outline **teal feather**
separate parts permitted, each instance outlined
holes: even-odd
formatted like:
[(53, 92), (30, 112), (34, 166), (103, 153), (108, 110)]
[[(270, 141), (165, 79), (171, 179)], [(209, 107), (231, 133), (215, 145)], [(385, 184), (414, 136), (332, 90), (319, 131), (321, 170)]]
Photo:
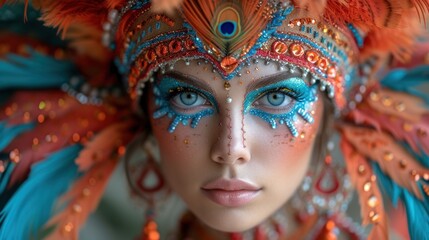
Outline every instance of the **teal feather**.
[[(16, 35), (29, 36), (33, 39), (38, 40), (50, 46), (54, 46), (62, 48), (66, 46), (66, 42), (59, 37), (58, 38), (57, 29), (48, 27), (45, 26), (43, 21), (40, 21), (41, 14), (40, 11), (36, 10), (29, 4), (27, 9), (25, 12), (25, 5), (21, 3), (22, 4), (7, 4), (0, 7), (0, 29), (3, 31), (12, 33)], [(24, 21), (24, 13), (27, 19), (28, 20)]]
[(28, 123), (9, 126), (7, 126), (7, 122), (5, 121), (0, 121), (0, 151), (7, 147), (10, 142), (16, 137), (20, 134), (32, 130), (37, 125), (33, 122)]
[(401, 187), (394, 182), (391, 178), (385, 175), (377, 163), (373, 162), (373, 169), (377, 177), (379, 185), (386, 195), (390, 197), (394, 206), (397, 206), (398, 200), (402, 201), (406, 210), (408, 225), (409, 234), (412, 240), (429, 240), (429, 236), (427, 233), (427, 229), (429, 229), (429, 199), (427, 195), (423, 194), (424, 198), (422, 201), (420, 200), (406, 189)]
[(421, 98), (429, 105), (429, 95), (421, 90), (423, 85), (429, 86), (429, 65), (424, 65), (411, 69), (397, 69), (390, 72), (380, 83), (384, 86), (393, 90), (397, 91), (404, 92), (417, 96)]
[(416, 160), (425, 167), (428, 168), (429, 168), (429, 157), (428, 155), (423, 152), (425, 151), (419, 151), (419, 153), (414, 152), (412, 148), (407, 144), (404, 141), (401, 145), (406, 149), (408, 153), (412, 155), (415, 160)]
[(40, 231), (53, 212), (53, 207), (55, 202), (60, 195), (64, 194), (71, 184), (78, 176), (78, 169), (74, 161), (83, 147), (80, 145), (73, 145), (52, 154), (43, 161), (33, 165), (28, 178), (19, 188), (5, 206), (0, 217), (1, 224), (0, 229), (0, 239), (36, 239)]
[(2, 76), (0, 83), (0, 90), (12, 88), (46, 88), (59, 87), (64, 83), (68, 82), (76, 73), (75, 65), (70, 61), (56, 59), (53, 57), (41, 54), (30, 48), (29, 47), (30, 57), (25, 57), (13, 54), (9, 54), (6, 59), (0, 59), (0, 76)]
[[(15, 139), (18, 135), (31, 130), (35, 127), (35, 123), (31, 122), (31, 123), (22, 124), (11, 126), (7, 126), (7, 122), (6, 121), (2, 121), (1, 123), (0, 121), (0, 151), (7, 147), (9, 143)], [(10, 175), (12, 172), (15, 164), (11, 162), (9, 162), (4, 172), (0, 174), (0, 193), (3, 193), (5, 189), (7, 184), (9, 181)]]
[(13, 171), (15, 164), (16, 163), (9, 162), (5, 167), (4, 173), (0, 174), (0, 194), (2, 194), (5, 190), (8, 183), (11, 175)]

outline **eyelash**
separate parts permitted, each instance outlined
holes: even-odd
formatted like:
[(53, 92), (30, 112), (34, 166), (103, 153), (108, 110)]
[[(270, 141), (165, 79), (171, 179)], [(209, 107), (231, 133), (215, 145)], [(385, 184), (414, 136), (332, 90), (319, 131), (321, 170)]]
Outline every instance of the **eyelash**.
[[(155, 104), (160, 107), (153, 113), (153, 117), (156, 119), (160, 118), (166, 115), (170, 118), (174, 118), (170, 125), (169, 124), (168, 130), (170, 133), (174, 132), (177, 126), (181, 123), (185, 126), (189, 124), (189, 121), (192, 128), (196, 128), (199, 122), (203, 117), (211, 115), (214, 113), (213, 104), (206, 95), (195, 89), (186, 87), (178, 87), (168, 90), (168, 94), (163, 94), (156, 84), (153, 88), (155, 97)], [(179, 96), (184, 93), (190, 93), (197, 94), (197, 97), (201, 97), (210, 104), (206, 107), (196, 112), (197, 109), (191, 109), (196, 111), (192, 113), (184, 113), (188, 109), (183, 108), (172, 102), (173, 99)]]
[[(298, 131), (293, 122), (296, 121), (296, 115), (300, 115), (304, 120), (310, 123), (314, 121), (312, 116), (307, 110), (307, 104), (316, 100), (316, 91), (314, 87), (309, 87), (300, 79), (288, 79), (287, 82), (294, 81), (294, 87), (288, 88), (290, 85), (280, 82), (272, 86), (252, 91), (246, 97), (244, 105), (245, 112), (258, 117), (269, 123), (273, 129), (276, 129), (278, 124), (285, 124), (291, 132), (293, 136), (298, 137)], [(181, 123), (185, 126), (190, 122), (191, 128), (196, 128), (201, 118), (214, 114), (217, 109), (217, 105), (215, 100), (210, 94), (191, 87), (185, 86), (173, 78), (165, 77), (158, 82), (160, 85), (155, 84), (153, 88), (155, 99), (155, 103), (159, 108), (153, 113), (153, 117), (156, 119), (166, 116), (170, 118), (174, 118), (168, 128), (169, 133), (174, 132), (177, 126)], [(274, 107), (261, 106), (260, 102), (264, 97), (268, 100), (269, 94), (280, 93), (285, 97), (279, 105), (270, 104)], [(194, 102), (186, 107), (181, 95), (185, 93), (195, 94), (197, 98)], [(199, 104), (195, 106), (190, 106), (194, 103), (197, 102), (199, 98), (203, 98), (204, 104)], [(160, 86), (165, 79), (167, 86), (163, 87), (164, 92), (160, 91)], [(282, 106), (286, 98), (290, 98), (290, 102), (286, 106)], [(176, 102), (171, 102), (179, 96), (182, 106)]]
[[(315, 100), (314, 95), (315, 94), (313, 89), (310, 89), (310, 95), (308, 96), (301, 92), (296, 92), (291, 90), (287, 88), (276, 88), (266, 90), (259, 94), (257, 100), (253, 101), (251, 107), (248, 111), (250, 114), (256, 116), (269, 123), (273, 129), (277, 129), (277, 124), (285, 124), (288, 128), (294, 137), (298, 137), (298, 131), (293, 123), (296, 119), (297, 114), (301, 116), (306, 122), (312, 123), (314, 120), (310, 113), (306, 111), (307, 105), (309, 102), (313, 102)], [(266, 107), (261, 107), (258, 105), (254, 105), (261, 99), (266, 97), (272, 93), (279, 93), (283, 94), (287, 97), (291, 98), (290, 102), (287, 107), (287, 109), (276, 109), (276, 107), (269, 109)]]

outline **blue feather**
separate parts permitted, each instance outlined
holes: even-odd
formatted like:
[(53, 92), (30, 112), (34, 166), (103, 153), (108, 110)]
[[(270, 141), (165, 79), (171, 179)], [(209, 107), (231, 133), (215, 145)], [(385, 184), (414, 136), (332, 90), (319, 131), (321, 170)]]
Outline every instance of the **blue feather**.
[(56, 199), (68, 189), (71, 182), (75, 180), (78, 176), (78, 169), (74, 161), (83, 147), (80, 145), (73, 145), (50, 155), (43, 161), (33, 165), (29, 177), (19, 188), (6, 205), (0, 215), (1, 226), (0, 227), (0, 239), (36, 239), (41, 229), (52, 214), (54, 204)]
[(10, 88), (44, 88), (59, 87), (64, 83), (68, 82), (71, 77), (76, 74), (76, 69), (73, 63), (69, 61), (56, 59), (53, 57), (41, 54), (30, 48), (29, 47), (30, 57), (25, 57), (12, 54), (7, 55), (7, 58), (0, 60), (0, 74), (1, 78), (0, 85), (0, 90)]
[(423, 65), (412, 69), (406, 70), (408, 69), (397, 69), (392, 71), (382, 79), (381, 83), (382, 85), (391, 89), (397, 91), (405, 92), (419, 97), (423, 99), (429, 105), (429, 96), (422, 90), (422, 86), (426, 85), (429, 86), (429, 65)]
[(1, 195), (4, 191), (9, 181), (11, 175), (15, 166), (15, 163), (11, 162), (10, 162), (6, 164), (4, 172), (1, 174), (0, 175), (0, 193)]
[[(54, 46), (64, 48), (66, 45), (66, 41), (63, 41), (59, 36), (58, 38), (57, 29), (45, 26), (43, 21), (40, 21), (41, 13), (37, 10), (33, 8), (31, 4), (29, 4), (27, 9), (25, 9), (25, 4), (19, 3), (15, 4), (8, 4), (0, 6), (0, 29), (5, 32), (23, 36), (29, 36), (33, 39), (37, 40), (44, 43), (49, 46)], [(24, 21), (24, 14), (26, 15), (27, 21)]]
[(36, 124), (33, 122), (22, 124), (15, 125), (11, 126), (7, 126), (7, 122), (5, 121), (1, 121), (0, 124), (0, 151), (7, 147), (10, 142), (17, 136), (22, 133), (32, 130), (35, 126)]
[[(378, 180), (379, 185), (390, 198), (395, 206), (396, 206), (399, 198), (403, 202), (407, 214), (408, 228), (411, 239), (416, 240), (429, 240), (429, 236), (428, 232), (429, 226), (429, 198), (424, 193), (424, 200), (422, 201), (416, 197), (406, 189), (401, 187), (394, 182), (391, 178), (385, 175), (377, 163), (373, 162), (373, 168)], [(421, 190), (421, 184), (420, 187)]]

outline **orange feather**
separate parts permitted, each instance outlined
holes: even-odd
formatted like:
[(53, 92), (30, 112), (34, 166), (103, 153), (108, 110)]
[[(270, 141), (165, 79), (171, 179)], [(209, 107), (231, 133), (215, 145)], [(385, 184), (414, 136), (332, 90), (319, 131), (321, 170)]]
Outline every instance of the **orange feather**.
[(425, 168), (401, 147), (395, 141), (391, 136), (384, 132), (371, 129), (368, 128), (356, 127), (349, 125), (341, 126), (341, 130), (346, 140), (360, 153), (379, 164), (380, 168), (399, 185), (407, 189), (417, 197), (423, 199), (422, 193), (419, 188), (418, 183), (419, 182), (424, 185), (428, 184), (420, 180), (422, 176), (429, 177), (429, 170)]
[(352, 183), (357, 191), (361, 208), (362, 225), (374, 224), (369, 239), (371, 240), (388, 239), (387, 220), (384, 209), (382, 195), (378, 186), (372, 170), (372, 168), (365, 158), (357, 152), (349, 142), (343, 137), (341, 140), (341, 149), (344, 155), (347, 168)]

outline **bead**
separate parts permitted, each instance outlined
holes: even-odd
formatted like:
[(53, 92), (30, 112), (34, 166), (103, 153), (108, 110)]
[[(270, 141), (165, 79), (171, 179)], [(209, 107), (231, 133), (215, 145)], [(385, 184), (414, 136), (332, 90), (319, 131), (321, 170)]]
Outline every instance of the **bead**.
[(74, 228), (74, 226), (71, 222), (67, 222), (69, 223), (65, 224), (63, 228), (66, 233), (70, 233)]
[(9, 153), (9, 157), (12, 162), (17, 163), (20, 161), (20, 155), (21, 157), (19, 150), (16, 148)]
[(371, 222), (376, 223), (377, 223), (381, 220), (380, 219), (379, 213), (378, 215), (375, 211), (371, 211), (369, 214), (369, 215)]
[(380, 97), (378, 93), (376, 92), (371, 92), (370, 95), (370, 99), (373, 101), (379, 101)]
[(364, 165), (359, 165), (358, 168), (358, 172), (361, 176), (362, 175), (366, 172), (366, 169)]
[(401, 169), (405, 169), (407, 167), (407, 163), (403, 160), (400, 160), (399, 162), (399, 166)]
[(392, 104), (392, 99), (388, 96), (386, 96), (382, 98), (382, 104), (387, 107), (390, 107)]
[(403, 102), (399, 102), (395, 104), (395, 108), (398, 112), (402, 112), (405, 111), (406, 107), (404, 103)]
[(86, 188), (85, 187), (82, 191), (82, 195), (85, 197), (88, 197), (91, 193), (90, 189)]
[(226, 103), (230, 104), (231, 102), (232, 104), (232, 98), (231, 97), (227, 97), (226, 99)]
[(231, 86), (229, 82), (225, 82), (224, 85), (224, 89), (228, 91), (229, 89), (230, 91)]
[(408, 132), (412, 131), (413, 130), (413, 126), (409, 123), (404, 123), (402, 127), (404, 128), (402, 129)]
[(73, 206), (73, 210), (75, 213), (79, 213), (82, 212), (82, 207), (78, 204), (74, 204)]
[(371, 182), (366, 182), (365, 184), (364, 182), (363, 189), (365, 192), (369, 192), (371, 190), (372, 184)]
[(369, 197), (367, 202), (368, 206), (373, 208), (377, 206), (378, 202), (378, 199), (373, 195)]
[(385, 161), (389, 161), (393, 160), (394, 156), (393, 153), (389, 152), (385, 152), (383, 156), (383, 158)]

